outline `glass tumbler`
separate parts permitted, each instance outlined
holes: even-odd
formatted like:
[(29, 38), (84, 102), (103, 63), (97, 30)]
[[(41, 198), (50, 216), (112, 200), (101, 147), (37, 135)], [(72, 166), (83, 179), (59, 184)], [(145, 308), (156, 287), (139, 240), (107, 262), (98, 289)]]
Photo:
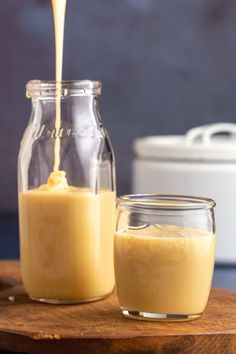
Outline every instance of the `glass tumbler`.
[(117, 222), (115, 237), (115, 274), (118, 298), (123, 315), (130, 318), (146, 320), (171, 321), (183, 321), (199, 318), (205, 309), (209, 295), (214, 267), (215, 241), (214, 201), (210, 199), (167, 195), (126, 195), (118, 198)]
[(85, 80), (56, 82), (52, 81), (30, 81), (27, 85), (27, 96), (33, 101), (30, 119), (21, 143), (18, 162), (19, 217), (20, 229), (20, 251), (22, 279), (26, 291), (33, 300), (60, 304), (92, 301), (104, 297), (112, 291), (114, 286), (114, 269), (113, 252), (116, 204), (115, 179), (115, 160), (109, 136), (102, 123), (98, 107), (98, 97), (101, 92), (101, 82)]

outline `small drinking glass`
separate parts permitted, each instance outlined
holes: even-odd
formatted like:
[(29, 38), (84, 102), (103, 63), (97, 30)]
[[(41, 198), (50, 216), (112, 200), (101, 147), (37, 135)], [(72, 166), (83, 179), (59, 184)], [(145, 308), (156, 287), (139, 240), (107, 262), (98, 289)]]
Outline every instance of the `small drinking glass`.
[(118, 298), (123, 315), (129, 318), (146, 320), (169, 321), (185, 321), (199, 318), (206, 307), (210, 291), (214, 266), (215, 246), (215, 231), (214, 210), (215, 203), (212, 199), (167, 195), (126, 195), (118, 198), (117, 222), (115, 238), (115, 274)]

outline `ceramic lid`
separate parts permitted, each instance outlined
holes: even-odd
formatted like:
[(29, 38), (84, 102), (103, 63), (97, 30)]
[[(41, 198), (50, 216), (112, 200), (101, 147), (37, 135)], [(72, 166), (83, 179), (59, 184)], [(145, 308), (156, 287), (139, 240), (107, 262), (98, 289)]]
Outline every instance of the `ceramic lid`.
[(218, 124), (207, 125), (191, 129), (184, 135), (160, 136), (152, 136), (136, 139), (133, 147), (135, 155), (138, 157), (146, 159), (171, 160), (207, 161), (229, 162), (236, 161), (236, 124), (232, 123), (216, 123)]

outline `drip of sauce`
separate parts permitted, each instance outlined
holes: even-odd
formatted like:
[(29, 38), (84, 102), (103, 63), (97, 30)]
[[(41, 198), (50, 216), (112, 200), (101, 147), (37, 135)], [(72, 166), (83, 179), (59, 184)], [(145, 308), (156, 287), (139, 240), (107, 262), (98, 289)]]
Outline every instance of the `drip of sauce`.
[(47, 184), (42, 185), (38, 188), (42, 191), (61, 191), (66, 190), (64, 191), (71, 189), (76, 189), (72, 187), (69, 187), (67, 181), (66, 177), (66, 173), (63, 171), (57, 171), (51, 173), (48, 179)]
[[(52, 4), (54, 17), (55, 39), (56, 65), (56, 91), (57, 89), (56, 98), (56, 108), (55, 127), (56, 131), (59, 131), (61, 126), (61, 87), (63, 64), (63, 58), (64, 36), (64, 31), (65, 19), (67, 0), (52, 0)], [(59, 171), (60, 163), (60, 138), (61, 137), (57, 136), (55, 141), (54, 160), (54, 169), (53, 167), (54, 172)]]

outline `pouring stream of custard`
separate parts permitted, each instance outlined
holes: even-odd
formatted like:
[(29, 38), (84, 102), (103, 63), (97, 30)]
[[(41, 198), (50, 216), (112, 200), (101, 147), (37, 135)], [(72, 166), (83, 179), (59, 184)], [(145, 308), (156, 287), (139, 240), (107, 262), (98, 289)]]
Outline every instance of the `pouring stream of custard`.
[(56, 73), (56, 91), (57, 89), (56, 98), (56, 111), (55, 124), (55, 128), (57, 135), (55, 142), (54, 159), (54, 169), (53, 167), (54, 172), (59, 171), (60, 163), (60, 138), (59, 133), (61, 126), (61, 87), (63, 64), (63, 57), (64, 35), (64, 31), (65, 19), (67, 0), (52, 0), (52, 4), (54, 17), (55, 37), (55, 41)]

